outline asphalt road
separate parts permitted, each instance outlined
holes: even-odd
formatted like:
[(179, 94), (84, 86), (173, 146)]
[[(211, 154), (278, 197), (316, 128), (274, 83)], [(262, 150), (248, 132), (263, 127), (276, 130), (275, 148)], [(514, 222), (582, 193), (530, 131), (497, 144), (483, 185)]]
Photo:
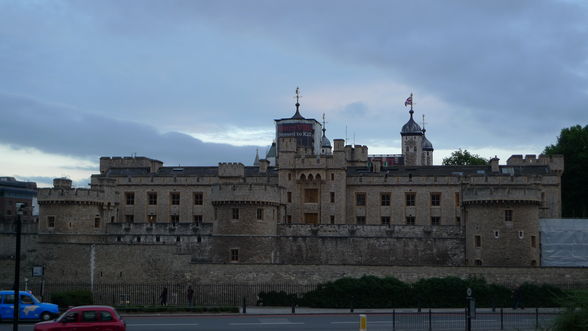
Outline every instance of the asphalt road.
[[(311, 331), (334, 330), (359, 330), (359, 314), (317, 314), (275, 315), (197, 315), (185, 316), (173, 315), (151, 316), (122, 316), (127, 324), (127, 331), (185, 331), (204, 330), (225, 331), (248, 330), (278, 330), (282, 331), (299, 330)], [(368, 331), (413, 330), (422, 330), (463, 331), (465, 327), (464, 314), (459, 312), (436, 313), (431, 316), (430, 323), (428, 312), (418, 314), (414, 313), (380, 314), (367, 314), (368, 326)], [(535, 330), (536, 322), (542, 327), (546, 326), (556, 316), (550, 314), (537, 316), (531, 311), (514, 315), (508, 314), (503, 315), (502, 325), (504, 330)], [(476, 319), (472, 321), (472, 330), (501, 330), (500, 313), (478, 314)], [(11, 331), (13, 326), (9, 323), (2, 323), (0, 327), (0, 331)], [(19, 330), (32, 331), (34, 323), (30, 323), (19, 326)]]

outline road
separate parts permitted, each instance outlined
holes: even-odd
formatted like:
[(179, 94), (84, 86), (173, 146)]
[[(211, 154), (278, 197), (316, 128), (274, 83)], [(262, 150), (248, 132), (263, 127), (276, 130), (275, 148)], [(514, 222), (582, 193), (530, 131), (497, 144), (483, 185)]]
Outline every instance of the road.
[[(122, 316), (127, 324), (127, 331), (187, 331), (202, 330), (225, 331), (248, 330), (278, 330), (283, 331), (298, 330), (311, 331), (334, 330), (359, 330), (359, 314), (339, 314), (253, 315), (200, 315), (182, 316), (178, 315), (144, 316)], [(427, 311), (422, 313), (368, 314), (368, 331), (413, 330), (422, 330), (463, 331), (465, 327), (464, 315), (460, 312), (435, 313), (431, 315), (431, 329), (429, 329), (429, 316)], [(514, 314), (503, 314), (503, 330), (534, 330), (538, 321), (540, 327), (546, 326), (555, 317), (554, 313), (536, 316), (534, 312), (530, 310), (526, 312)], [(472, 330), (501, 330), (500, 313), (479, 313), (476, 319), (472, 321)], [(20, 325), (18, 330), (32, 331), (34, 323)], [(4, 322), (0, 327), (0, 331), (12, 331), (12, 325)]]

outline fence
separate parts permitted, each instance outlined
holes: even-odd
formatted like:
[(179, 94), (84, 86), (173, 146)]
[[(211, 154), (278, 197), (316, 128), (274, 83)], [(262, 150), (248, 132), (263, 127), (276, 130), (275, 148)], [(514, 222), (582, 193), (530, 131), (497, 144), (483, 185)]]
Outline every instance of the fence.
[[(93, 292), (94, 304), (117, 305), (156, 305), (160, 303), (160, 296), (164, 288), (167, 288), (167, 305), (188, 305), (187, 290), (188, 284), (168, 283), (146, 284), (94, 284), (93, 288), (89, 283), (53, 283), (29, 282), (26, 287), (41, 299), (50, 300), (51, 293), (73, 290), (88, 290)], [(245, 297), (248, 305), (256, 305), (259, 299), (258, 293), (273, 291), (300, 295), (317, 288), (316, 284), (305, 285), (285, 284), (191, 284), (194, 291), (193, 298), (193, 304), (206, 306), (219, 305), (227, 305), (238, 306), (242, 304)], [(14, 284), (0, 283), (0, 289), (11, 289)], [(23, 288), (26, 284), (20, 284)]]
[[(446, 331), (457, 330), (461, 331), (466, 330), (466, 314), (464, 310), (440, 310), (409, 311), (400, 311), (394, 310), (390, 313), (374, 315), (368, 316), (368, 330), (425, 330), (429, 331), (440, 330)], [(553, 322), (559, 313), (558, 309), (547, 308), (539, 309), (534, 308), (515, 311), (509, 309), (483, 310), (478, 311), (475, 318), (471, 320), (471, 330), (543, 330), (548, 329), (553, 326)]]

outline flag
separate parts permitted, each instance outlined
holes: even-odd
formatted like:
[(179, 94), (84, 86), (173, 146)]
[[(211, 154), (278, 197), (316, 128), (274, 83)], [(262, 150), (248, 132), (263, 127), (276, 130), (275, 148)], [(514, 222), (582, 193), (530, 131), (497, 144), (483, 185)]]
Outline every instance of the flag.
[(411, 105), (412, 107), (412, 94), (406, 99), (405, 104), (405, 108), (407, 105)]

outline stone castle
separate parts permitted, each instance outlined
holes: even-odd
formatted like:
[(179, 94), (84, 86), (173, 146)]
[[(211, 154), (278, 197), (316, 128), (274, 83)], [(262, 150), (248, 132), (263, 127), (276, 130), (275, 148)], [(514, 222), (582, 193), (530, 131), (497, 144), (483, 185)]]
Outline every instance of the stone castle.
[[(237, 163), (221, 163), (217, 166), (167, 167), (162, 162), (145, 157), (101, 157), (99, 174), (92, 175), (90, 189), (72, 188), (70, 179), (55, 179), (53, 188), (39, 189), (38, 196), (40, 211), (38, 224), (30, 226), (28, 265), (44, 265), (46, 276), (55, 279), (71, 278), (98, 281), (161, 279), (212, 279), (211, 273), (223, 274), (233, 267), (236, 279), (243, 266), (256, 265), (265, 270), (279, 270), (266, 277), (286, 279), (304, 268), (305, 276), (316, 280), (341, 276), (341, 272), (318, 278), (308, 269), (347, 266), (359, 273), (370, 268), (428, 268), (434, 275), (436, 270), (461, 270), (461, 275), (477, 269), (503, 267), (540, 270), (540, 242), (539, 219), (561, 217), (561, 176), (564, 169), (563, 156), (512, 155), (503, 166), (496, 157), (483, 166), (432, 166), (434, 150), (423, 129), (413, 119), (412, 106), (409, 120), (401, 129), (402, 155), (369, 155), (367, 146), (345, 144), (343, 139), (328, 140), (324, 124), (301, 116), (297, 102), (295, 116), (275, 120), (277, 138), (264, 159), (256, 157), (253, 167)], [(46, 260), (60, 261), (54, 269)]]

